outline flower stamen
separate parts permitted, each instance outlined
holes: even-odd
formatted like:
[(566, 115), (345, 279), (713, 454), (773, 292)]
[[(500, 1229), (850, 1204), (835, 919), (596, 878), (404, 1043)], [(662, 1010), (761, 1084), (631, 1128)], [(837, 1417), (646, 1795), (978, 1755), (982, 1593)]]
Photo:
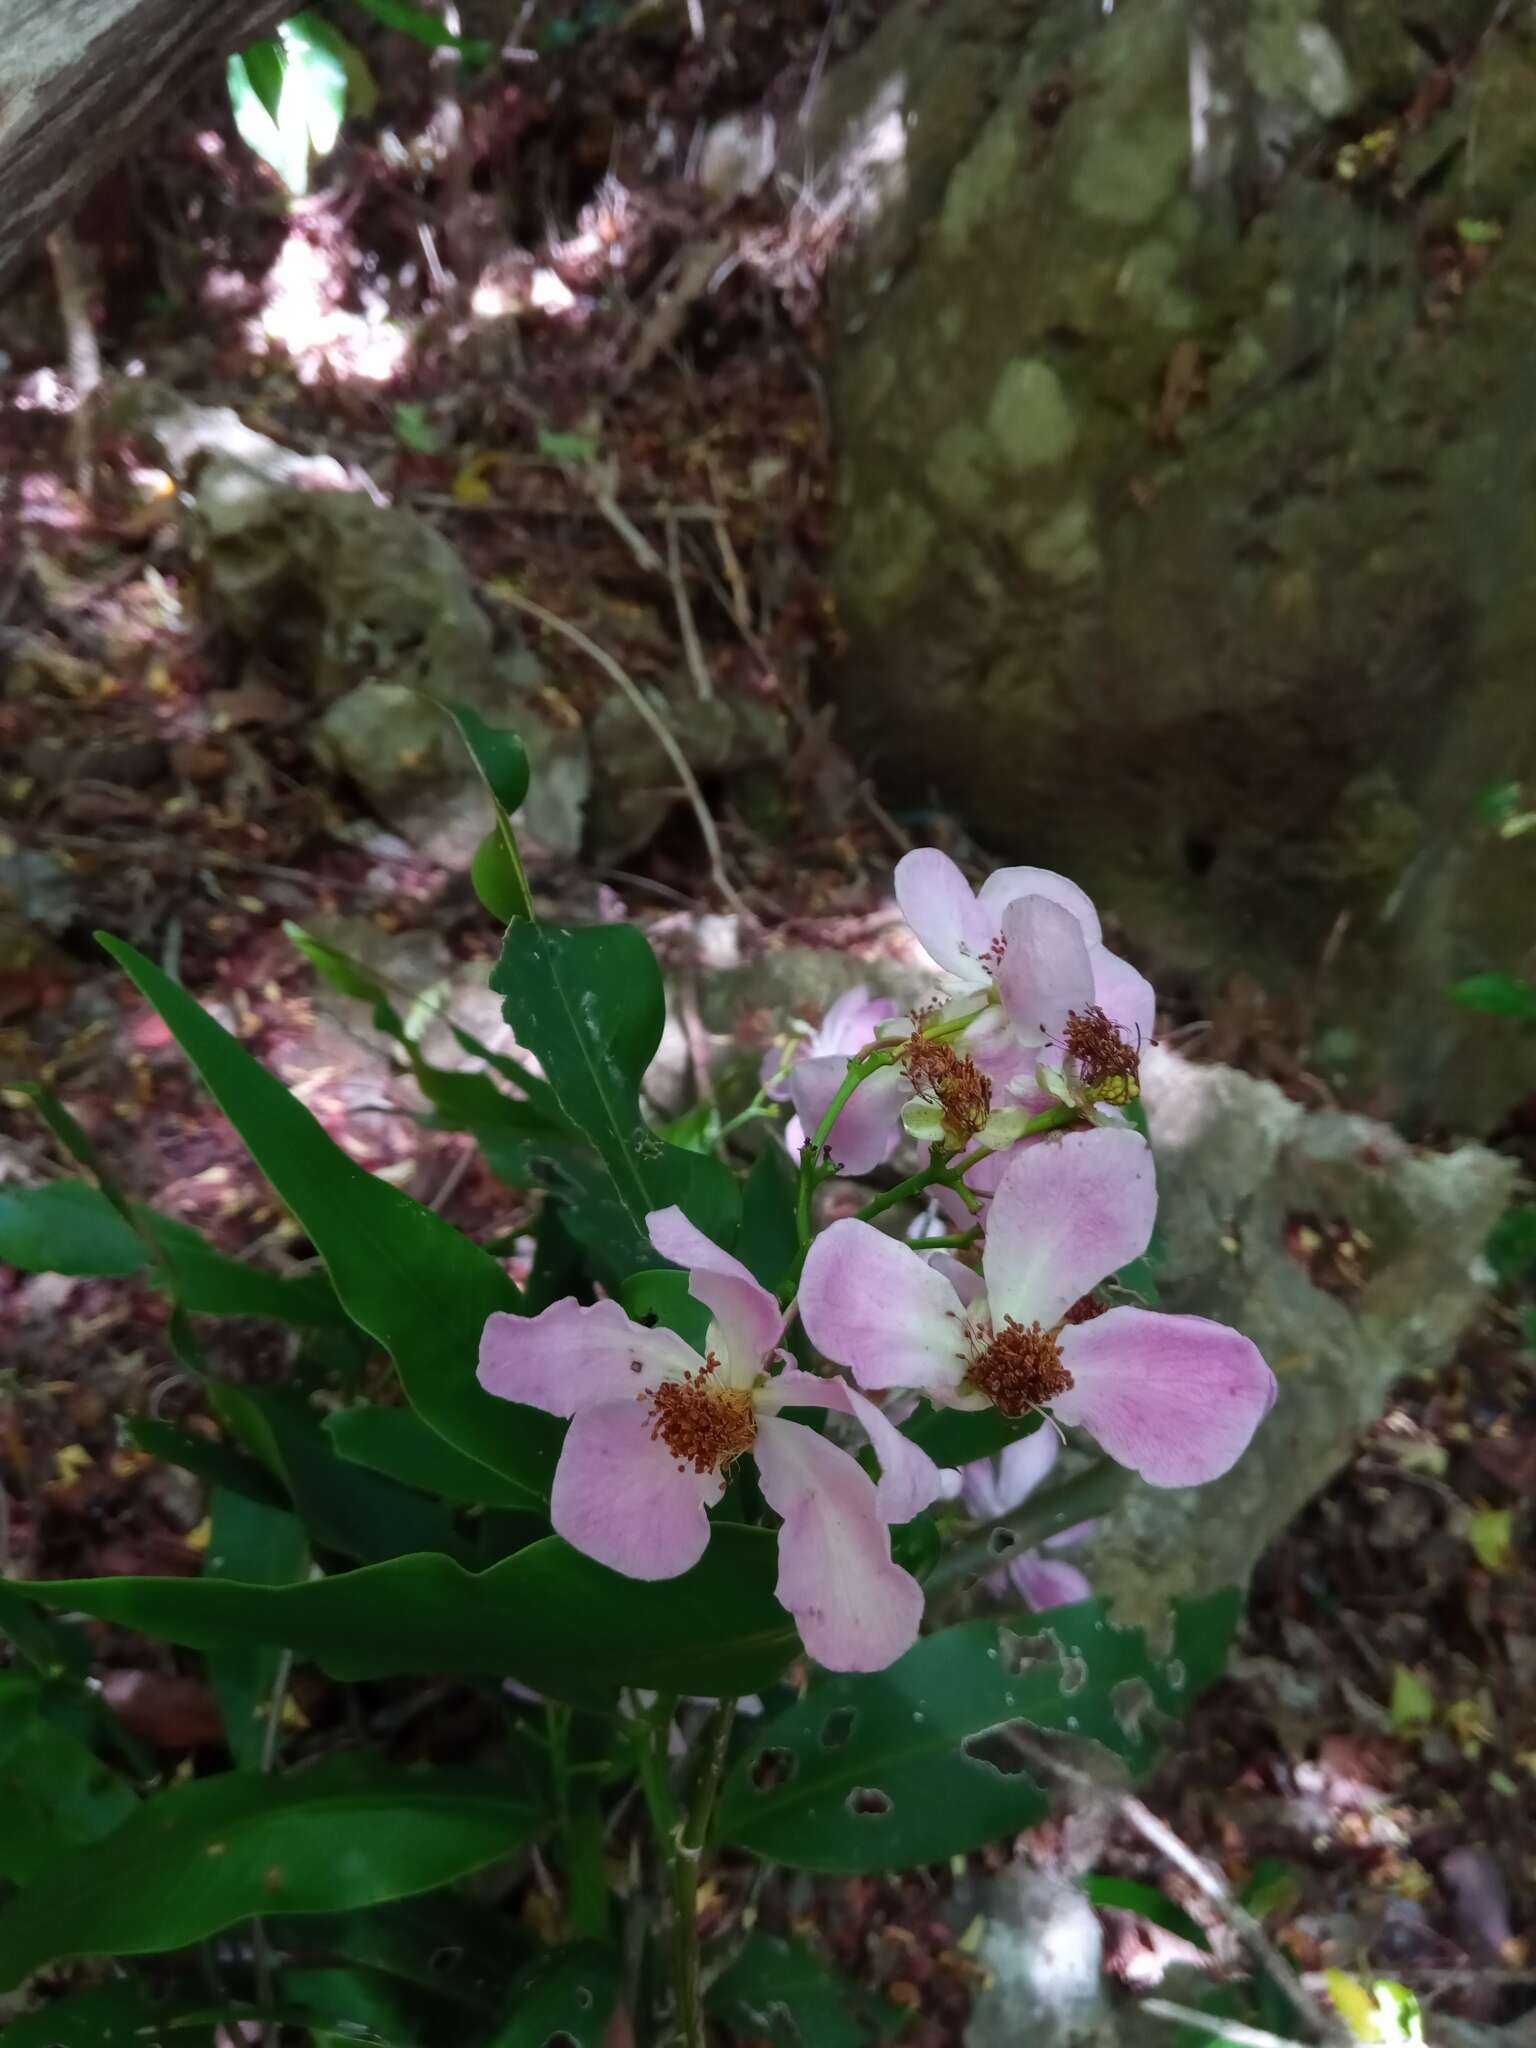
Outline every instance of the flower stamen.
[(971, 1056), (960, 1057), (950, 1045), (914, 1035), (902, 1049), (901, 1064), (916, 1093), (934, 1099), (941, 1111), (946, 1135), (958, 1146), (964, 1146), (981, 1134), (991, 1112), (992, 1082), (980, 1072)]
[(1069, 1013), (1062, 1039), (1065, 1052), (1074, 1063), (1084, 1090), (1091, 1100), (1122, 1106), (1140, 1097), (1139, 1044), (1133, 1047), (1097, 1004), (1082, 1013)]
[(713, 1385), (712, 1376), (719, 1371), (719, 1360), (711, 1353), (699, 1371), (685, 1373), (681, 1380), (665, 1382), (639, 1398), (652, 1407), (651, 1441), (661, 1440), (676, 1459), (679, 1472), (691, 1465), (696, 1474), (724, 1471), (740, 1456), (751, 1450), (757, 1435), (756, 1413), (750, 1389)]
[(1042, 1406), (1071, 1387), (1074, 1379), (1062, 1361), (1055, 1330), (1045, 1331), (1038, 1321), (1026, 1327), (1010, 1316), (970, 1364), (968, 1375), (970, 1384), (988, 1397), (1001, 1413), (1016, 1418)]

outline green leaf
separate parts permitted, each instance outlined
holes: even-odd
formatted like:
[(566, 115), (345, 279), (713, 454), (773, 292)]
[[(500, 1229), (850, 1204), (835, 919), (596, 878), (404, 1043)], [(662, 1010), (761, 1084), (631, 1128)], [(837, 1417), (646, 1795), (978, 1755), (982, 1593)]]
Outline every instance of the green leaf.
[(708, 1987), (706, 2008), (743, 2038), (770, 2043), (772, 2048), (868, 2048), (871, 2043), (894, 2036), (904, 2024), (905, 2014), (875, 1997), (805, 1945), (756, 1932), (749, 1934), (731, 1965)]
[(257, 1504), (282, 1509), (289, 1499), (283, 1485), (266, 1467), (219, 1441), (148, 1416), (122, 1417), (120, 1427), (127, 1440), (136, 1447), (192, 1473), (211, 1484), (241, 1495)]
[[(644, 1125), (639, 1103), (640, 1082), (660, 1043), (665, 1007), (660, 970), (643, 933), (627, 925), (602, 925), (571, 929), (533, 921), (511, 924), (490, 986), (504, 997), (505, 1018), (548, 1076), (564, 1115), (589, 1139), (604, 1164), (627, 1223), (629, 1270), (648, 1264), (645, 1214), (676, 1202), (704, 1233), (729, 1249), (739, 1226), (739, 1197), (734, 1177), (721, 1161), (668, 1146)], [(568, 1219), (582, 1235), (579, 1212)]]
[(311, 152), (322, 157), (334, 147), (347, 106), (348, 66), (338, 46), (341, 39), (313, 14), (299, 13), (282, 22), (275, 39), (267, 38), (228, 59), (226, 77), (236, 127), (245, 143), (272, 169), (293, 196), (302, 195), (308, 188)]
[[(1097, 1740), (1138, 1772), (1156, 1754), (1146, 1708), (1180, 1712), (1221, 1672), (1240, 1601), (1231, 1591), (1177, 1608), (1172, 1655), (1154, 1658), (1141, 1630), (1112, 1626), (1100, 1602), (1087, 1602), (1028, 1619), (1031, 1637), (1010, 1639), (992, 1620), (971, 1621), (923, 1639), (889, 1670), (864, 1677), (817, 1672), (803, 1700), (753, 1728), (751, 1744), (727, 1776), (717, 1818), (717, 1837), (783, 1864), (836, 1873), (872, 1872), (945, 1860), (1042, 1820), (1050, 1801), (998, 1731), (1015, 1721)], [(966, 1749), (987, 1736), (982, 1755)]]
[(1417, 1672), (1400, 1663), (1394, 1666), (1390, 1706), (1391, 1724), (1395, 1731), (1422, 1729), (1434, 1721), (1436, 1702), (1433, 1690)]
[(536, 450), (539, 455), (553, 461), (565, 464), (588, 464), (595, 460), (599, 454), (598, 444), (590, 436), (539, 428), (536, 433)]
[[(152, 1266), (149, 1246), (103, 1191), (81, 1180), (59, 1180), (33, 1188), (0, 1190), (0, 1261), (28, 1272), (56, 1272), (71, 1275), (127, 1276)], [(217, 1252), (189, 1227), (135, 1204), (132, 1212), (143, 1229), (153, 1234), (174, 1276), (181, 1306), (197, 1314), (268, 1316), (298, 1327), (351, 1327), (324, 1276), (283, 1278)]]
[(363, 1405), (340, 1410), (326, 1417), (324, 1427), (340, 1458), (458, 1505), (526, 1508), (530, 1499), (527, 1490), (500, 1477), (475, 1460), (464, 1456), (405, 1409)]
[(353, 1912), (288, 1920), (280, 1916), (267, 1921), (267, 1933), (276, 1947), (383, 1971), (483, 2013), (504, 2009), (507, 1983), (529, 1944), (515, 1923), (460, 1891), (444, 1890)]
[(762, 1284), (775, 1293), (793, 1266), (799, 1250), (795, 1209), (797, 1174), (783, 1145), (773, 1140), (763, 1147), (748, 1173), (742, 1196), (742, 1221), (734, 1252)]
[(168, 2002), (155, 1999), (144, 1986), (124, 1981), (76, 1991), (7, 2022), (4, 2048), (203, 2048), (217, 2026), (234, 2029), (242, 2022), (263, 2019), (257, 2008)]
[(709, 1310), (688, 1292), (688, 1275), (676, 1269), (653, 1269), (639, 1272), (626, 1279), (620, 1291), (620, 1304), (634, 1320), (671, 1330), (702, 1355), (705, 1351), (711, 1318)]
[[(211, 1527), (205, 1567), (207, 1579), (273, 1585), (302, 1582), (309, 1572), (309, 1547), (304, 1529), (295, 1514), (217, 1489), (211, 1504)], [(276, 1647), (241, 1645), (224, 1647), (209, 1657), (209, 1679), (221, 1712), (231, 1756), (239, 1767), (259, 1772), (269, 1751), (269, 1717), (284, 1652)]]
[(469, 1563), (472, 1553), (443, 1504), (338, 1457), (310, 1403), (294, 1389), (279, 1387), (237, 1387), (222, 1382), (209, 1387), (209, 1397), (219, 1415), (282, 1482), (303, 1524), (319, 1547), (368, 1564), (424, 1550), (442, 1551)]
[(758, 1691), (778, 1678), (798, 1648), (789, 1618), (776, 1603), (777, 1545), (767, 1531), (718, 1524), (701, 1563), (676, 1579), (652, 1582), (625, 1579), (549, 1536), (482, 1573), (472, 1575), (442, 1555), (404, 1558), (291, 1587), (265, 1588), (191, 1579), (116, 1578), (28, 1583), (26, 1593), (44, 1605), (86, 1613), (193, 1649), (212, 1650), (233, 1643), (285, 1645), (341, 1680), (429, 1672), (512, 1676), (535, 1690), (581, 1704), (605, 1705), (618, 1684), (716, 1696)]
[(529, 765), (521, 739), (514, 730), (491, 726), (469, 705), (445, 701), (444, 707), (464, 742), (494, 801), (510, 816), (516, 813), (526, 798), (530, 777)]
[(478, 66), (490, 62), (492, 47), (481, 39), (464, 37), (447, 29), (441, 19), (408, 0), (357, 0), (357, 4), (376, 20), (407, 35), (428, 48), (455, 48), (465, 63)]
[(22, 1884), (55, 1857), (102, 1837), (120, 1824), (139, 1804), (132, 1790), (97, 1757), (87, 1744), (48, 1717), (48, 1692), (32, 1680), (0, 1672), (0, 1810), (5, 1814), (0, 1833), (0, 1877)]
[(44, 1964), (72, 1956), (142, 1954), (187, 1946), (254, 1914), (330, 1912), (429, 1890), (512, 1854), (537, 1837), (546, 1820), (495, 1776), (463, 1771), (409, 1770), (360, 1756), (340, 1756), (276, 1779), (240, 1772), (170, 1786), (99, 1842), (53, 1861), (0, 1912), (0, 1991), (11, 1987)]
[(578, 1943), (539, 1958), (522, 1970), (508, 1993), (509, 2018), (491, 2034), (484, 2048), (546, 2048), (551, 2039), (569, 2040), (575, 2048), (601, 2048), (621, 1992), (622, 1974), (618, 1955), (600, 1943)]
[(1524, 1021), (1536, 1021), (1536, 984), (1504, 973), (1486, 972), (1459, 981), (1452, 989), (1453, 999), (1462, 1006), (1485, 1014), (1515, 1018)]
[(1282, 1859), (1271, 1857), (1255, 1858), (1248, 1880), (1239, 1895), (1240, 1902), (1251, 1915), (1262, 1920), (1274, 1915), (1293, 1913), (1306, 1893), (1302, 1874), (1296, 1866)]
[(916, 1443), (941, 1466), (960, 1466), (995, 1454), (1013, 1442), (1033, 1434), (1041, 1426), (1043, 1417), (1037, 1412), (1011, 1418), (992, 1408), (972, 1412), (936, 1408), (924, 1402), (903, 1427), (903, 1434)]
[(1175, 1934), (1203, 1951), (1209, 1951), (1210, 1944), (1206, 1933), (1190, 1915), (1156, 1886), (1134, 1879), (1104, 1874), (1088, 1874), (1080, 1880), (1084, 1894), (1095, 1907), (1116, 1909), (1132, 1913)]
[(478, 901), (497, 923), (507, 925), (527, 914), (526, 882), (520, 867), (510, 854), (502, 828), (497, 824), (489, 830), (477, 848), (470, 865), (470, 882)]
[(1536, 1204), (1522, 1203), (1509, 1208), (1493, 1228), (1486, 1245), (1486, 1254), (1500, 1285), (1507, 1287), (1521, 1280), (1536, 1267)]
[(100, 941), (156, 1008), (282, 1199), (290, 1206), (326, 1263), (335, 1292), (351, 1319), (390, 1350), (415, 1413), (456, 1448), (537, 1495), (546, 1495), (562, 1431), (553, 1419), (485, 1394), (474, 1377), (480, 1334), (491, 1312), (520, 1310), (518, 1292), (497, 1263), (430, 1211), (349, 1160), (304, 1106), (178, 985), (132, 948), (106, 935)]
[(42, 1612), (9, 1580), (0, 1576), (0, 1634), (9, 1639), (19, 1653), (45, 1678), (65, 1678), (78, 1683), (89, 1675), (94, 1661), (90, 1644), (81, 1631)]
[(392, 418), (394, 434), (401, 445), (414, 452), (431, 455), (441, 453), (445, 444), (442, 433), (429, 422), (425, 406), (421, 402), (404, 401), (394, 404)]

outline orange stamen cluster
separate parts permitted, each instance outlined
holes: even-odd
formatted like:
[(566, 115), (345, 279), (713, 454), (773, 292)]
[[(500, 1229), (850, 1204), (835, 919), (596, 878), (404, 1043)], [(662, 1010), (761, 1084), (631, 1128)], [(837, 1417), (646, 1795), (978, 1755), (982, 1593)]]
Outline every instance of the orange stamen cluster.
[(723, 1470), (754, 1445), (757, 1432), (756, 1416), (750, 1390), (712, 1385), (712, 1376), (719, 1371), (719, 1360), (711, 1355), (697, 1373), (687, 1372), (680, 1381), (667, 1381), (640, 1398), (651, 1403), (653, 1418), (650, 1440), (663, 1442), (676, 1459), (679, 1472), (691, 1465), (696, 1474)]
[(991, 1081), (980, 1072), (972, 1058), (958, 1056), (950, 1045), (914, 1036), (904, 1047), (900, 1061), (917, 1094), (933, 1097), (942, 1111), (945, 1129), (961, 1146), (978, 1136), (991, 1114)]
[(1064, 1050), (1075, 1063), (1084, 1086), (1096, 1100), (1121, 1105), (1136, 1100), (1140, 1093), (1139, 1068), (1139, 1047), (1132, 1047), (1098, 1005), (1082, 1013), (1070, 1013), (1063, 1036)]
[(1065, 1326), (1074, 1326), (1084, 1324), (1108, 1312), (1109, 1304), (1100, 1301), (1091, 1293), (1082, 1297), (1069, 1308), (1062, 1320)]
[(1072, 1376), (1062, 1362), (1055, 1331), (1044, 1331), (1038, 1321), (1026, 1328), (1010, 1316), (969, 1366), (968, 1381), (988, 1397), (1002, 1414), (1017, 1417), (1041, 1407), (1073, 1386)]

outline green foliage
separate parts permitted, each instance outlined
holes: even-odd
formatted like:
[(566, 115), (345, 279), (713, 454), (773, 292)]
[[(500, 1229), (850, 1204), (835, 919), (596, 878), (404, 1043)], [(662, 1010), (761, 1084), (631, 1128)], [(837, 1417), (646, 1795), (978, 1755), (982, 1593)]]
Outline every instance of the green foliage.
[(1484, 1014), (1530, 1022), (1536, 1021), (1536, 984), (1501, 972), (1485, 972), (1460, 980), (1452, 989), (1453, 998), (1461, 1006)]
[(622, 1987), (618, 1955), (596, 1943), (579, 1943), (534, 1960), (517, 1978), (508, 1996), (508, 2019), (490, 2035), (486, 2048), (544, 2048), (553, 2039), (568, 2038), (575, 2048), (602, 2048)]
[(1113, 1875), (1091, 1874), (1080, 1880), (1084, 1894), (1095, 1907), (1111, 1908), (1133, 1913), (1177, 1935), (1201, 1950), (1209, 1950), (1209, 1939), (1196, 1921), (1156, 1886), (1137, 1880)]
[(324, 158), (335, 145), (347, 110), (350, 80), (358, 75), (362, 59), (321, 16), (304, 11), (283, 22), (275, 34), (228, 58), (226, 75), (234, 122), (244, 142), (272, 169), (291, 195), (302, 196), (308, 189), (312, 157)]
[(875, 1999), (808, 1947), (761, 1933), (747, 1937), (731, 1964), (712, 1984), (707, 1998), (710, 2010), (743, 2037), (768, 2042), (772, 2048), (868, 2048), (879, 2041), (895, 2038), (906, 2019), (900, 2009)]
[(363, 1757), (339, 1756), (275, 1780), (236, 1771), (170, 1787), (99, 1841), (51, 1860), (23, 1891), (0, 1909), (0, 1990), (8, 1990), (42, 1965), (68, 1956), (137, 1954), (184, 1947), (254, 1914), (328, 1912), (425, 1891), (515, 1852), (548, 1823), (499, 1777), (465, 1771), (406, 1770)]
[(1097, 1601), (1053, 1611), (1021, 1639), (991, 1620), (968, 1621), (921, 1640), (896, 1665), (865, 1677), (818, 1672), (801, 1701), (753, 1727), (751, 1743), (726, 1780), (717, 1824), (720, 1839), (791, 1866), (852, 1875), (940, 1861), (1042, 1820), (1050, 1809), (1047, 1794), (1001, 1731), (1016, 1722), (1093, 1738), (1137, 1772), (1154, 1756), (1150, 1709), (1179, 1713), (1221, 1672), (1238, 1615), (1236, 1595), (1224, 1593), (1179, 1609), (1171, 1656), (1154, 1656), (1140, 1630), (1114, 1627)]
[(470, 38), (451, 32), (440, 18), (407, 0), (356, 0), (357, 5), (379, 22), (406, 35), (426, 47), (455, 49), (466, 64), (477, 66), (489, 62), (493, 53), (489, 44), (477, 38)]
[(29, 1584), (30, 1597), (49, 1605), (97, 1616), (194, 1649), (281, 1644), (343, 1680), (428, 1672), (510, 1676), (544, 1694), (596, 1706), (608, 1705), (617, 1685), (702, 1694), (751, 1692), (774, 1682), (796, 1651), (794, 1631), (772, 1595), (777, 1566), (773, 1539), (764, 1531), (723, 1525), (698, 1565), (681, 1577), (656, 1582), (627, 1581), (550, 1536), (478, 1575), (437, 1553), (414, 1556), (293, 1586), (262, 1587), (199, 1579), (121, 1577)]
[(426, 1208), (350, 1161), (306, 1108), (172, 980), (132, 948), (104, 935), (101, 942), (154, 1005), (277, 1191), (291, 1207), (325, 1261), (333, 1288), (351, 1318), (391, 1353), (412, 1406), (422, 1420), (471, 1458), (526, 1487), (532, 1498), (546, 1492), (558, 1443), (558, 1427), (550, 1419), (492, 1400), (473, 1378), (480, 1333), (490, 1313), (520, 1309), (518, 1293), (499, 1265)]

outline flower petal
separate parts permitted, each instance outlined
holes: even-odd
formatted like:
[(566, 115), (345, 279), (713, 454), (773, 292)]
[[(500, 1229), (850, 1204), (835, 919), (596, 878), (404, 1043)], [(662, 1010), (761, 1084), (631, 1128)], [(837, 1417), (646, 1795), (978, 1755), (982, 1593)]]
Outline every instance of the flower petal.
[(1018, 899), (1004, 910), (1001, 929), (1004, 949), (995, 974), (1002, 1001), (1019, 1039), (1028, 1046), (1042, 1046), (1060, 1037), (1070, 1013), (1091, 1008), (1094, 997), (1093, 973), (1088, 947), (1076, 918), (1060, 905), (1041, 895)]
[(987, 979), (986, 969), (979, 964), (973, 942), (977, 908), (974, 892), (955, 862), (936, 848), (921, 848), (908, 853), (895, 865), (894, 886), (898, 908), (920, 943), (937, 965), (970, 985), (979, 986)]
[(531, 1318), (505, 1313), (492, 1314), (482, 1332), (477, 1377), (488, 1393), (560, 1416), (571, 1416), (596, 1405), (632, 1399), (664, 1381), (697, 1369), (702, 1361), (675, 1333), (635, 1323), (616, 1302), (607, 1299), (585, 1307), (568, 1296)]
[(775, 1103), (789, 1100), (789, 1075), (802, 1056), (808, 1041), (796, 1038), (788, 1044), (772, 1043), (765, 1049), (759, 1067), (759, 1084), (767, 1098)]
[[(1153, 1486), (1201, 1485), (1231, 1469), (1275, 1399), (1276, 1380), (1254, 1345), (1237, 1331), (1204, 1318), (1119, 1307), (1087, 1323), (1064, 1329), (1060, 1339), (1063, 1362), (1073, 1376), (1073, 1387), (1052, 1402), (1052, 1411), (1062, 1423), (1083, 1425), (1113, 1459), (1137, 1471)], [(1096, 1133), (1095, 1144), (1114, 1134)]]
[(865, 985), (859, 983), (832, 1002), (815, 1037), (814, 1048), (817, 1053), (841, 1053), (851, 1056), (875, 1041), (876, 1027), (900, 1014), (899, 1006), (892, 998), (872, 996)]
[(770, 1382), (770, 1395), (777, 1407), (798, 1406), (821, 1408), (851, 1415), (858, 1421), (875, 1452), (880, 1468), (876, 1497), (883, 1517), (889, 1523), (904, 1523), (946, 1492), (943, 1474), (927, 1453), (904, 1435), (885, 1411), (844, 1380), (787, 1369)]
[(781, 1515), (777, 1598), (793, 1614), (809, 1655), (831, 1670), (879, 1671), (898, 1659), (916, 1639), (923, 1609), (923, 1593), (915, 1580), (891, 1561), (889, 1533), (881, 1513), (875, 1486), (848, 1453), (810, 1429), (779, 1417), (761, 1420), (756, 1450), (764, 1499)]
[(679, 1466), (664, 1444), (652, 1440), (650, 1410), (632, 1399), (587, 1409), (575, 1416), (563, 1446), (551, 1493), (551, 1520), (556, 1533), (578, 1550), (628, 1577), (651, 1580), (674, 1577), (694, 1565), (706, 1549), (711, 1529), (705, 1509), (719, 1500), (725, 1485), (720, 1475)]
[(1054, 1468), (1061, 1442), (1055, 1430), (1044, 1424), (1029, 1435), (1006, 1446), (996, 1457), (979, 1460), (963, 1468), (962, 1496), (969, 1512), (977, 1519), (994, 1520), (1011, 1512), (1029, 1497)]
[(774, 1296), (757, 1281), (746, 1266), (715, 1244), (675, 1206), (649, 1213), (646, 1220), (652, 1244), (662, 1255), (688, 1270), (689, 1293), (711, 1311), (737, 1373), (752, 1374), (776, 1348), (786, 1320)]
[[(839, 1114), (830, 1136), (828, 1150), (844, 1172), (856, 1176), (870, 1171), (888, 1157), (901, 1136), (901, 1108), (912, 1096), (911, 1084), (895, 1065), (878, 1069), (867, 1076)], [(790, 1094), (803, 1129), (814, 1135), (848, 1072), (849, 1058), (841, 1053), (809, 1057), (798, 1064), (791, 1077)]]
[(1095, 1285), (1146, 1251), (1156, 1214), (1156, 1185), (1151, 1150), (1135, 1130), (1122, 1128), (1075, 1132), (1017, 1149), (1003, 1174), (988, 1210), (984, 1271), (994, 1323), (1009, 1315), (1022, 1323), (1050, 1326)]
[(966, 1326), (964, 1312), (952, 1284), (911, 1248), (854, 1218), (834, 1222), (811, 1246), (800, 1285), (799, 1309), (808, 1336), (825, 1356), (849, 1368), (863, 1387), (873, 1390), (895, 1387), (947, 1391), (957, 1386), (966, 1369)]
[(994, 930), (1000, 930), (1002, 916), (1008, 905), (1022, 897), (1039, 896), (1047, 898), (1070, 912), (1078, 923), (1088, 944), (1097, 945), (1102, 937), (1100, 921), (1093, 902), (1079, 886), (1062, 875), (1040, 868), (1021, 866), (1000, 869), (991, 874), (977, 892), (978, 902), (992, 921)]
[(1156, 1018), (1156, 997), (1151, 983), (1129, 963), (1102, 947), (1092, 947), (1090, 951), (1094, 985), (1093, 1000), (1132, 1046), (1141, 1047), (1152, 1040)]
[(1036, 1549), (1020, 1555), (1009, 1567), (1008, 1573), (1018, 1591), (1034, 1611), (1043, 1611), (1056, 1607), (1075, 1604), (1093, 1597), (1091, 1584), (1080, 1568), (1063, 1559), (1047, 1557)]

